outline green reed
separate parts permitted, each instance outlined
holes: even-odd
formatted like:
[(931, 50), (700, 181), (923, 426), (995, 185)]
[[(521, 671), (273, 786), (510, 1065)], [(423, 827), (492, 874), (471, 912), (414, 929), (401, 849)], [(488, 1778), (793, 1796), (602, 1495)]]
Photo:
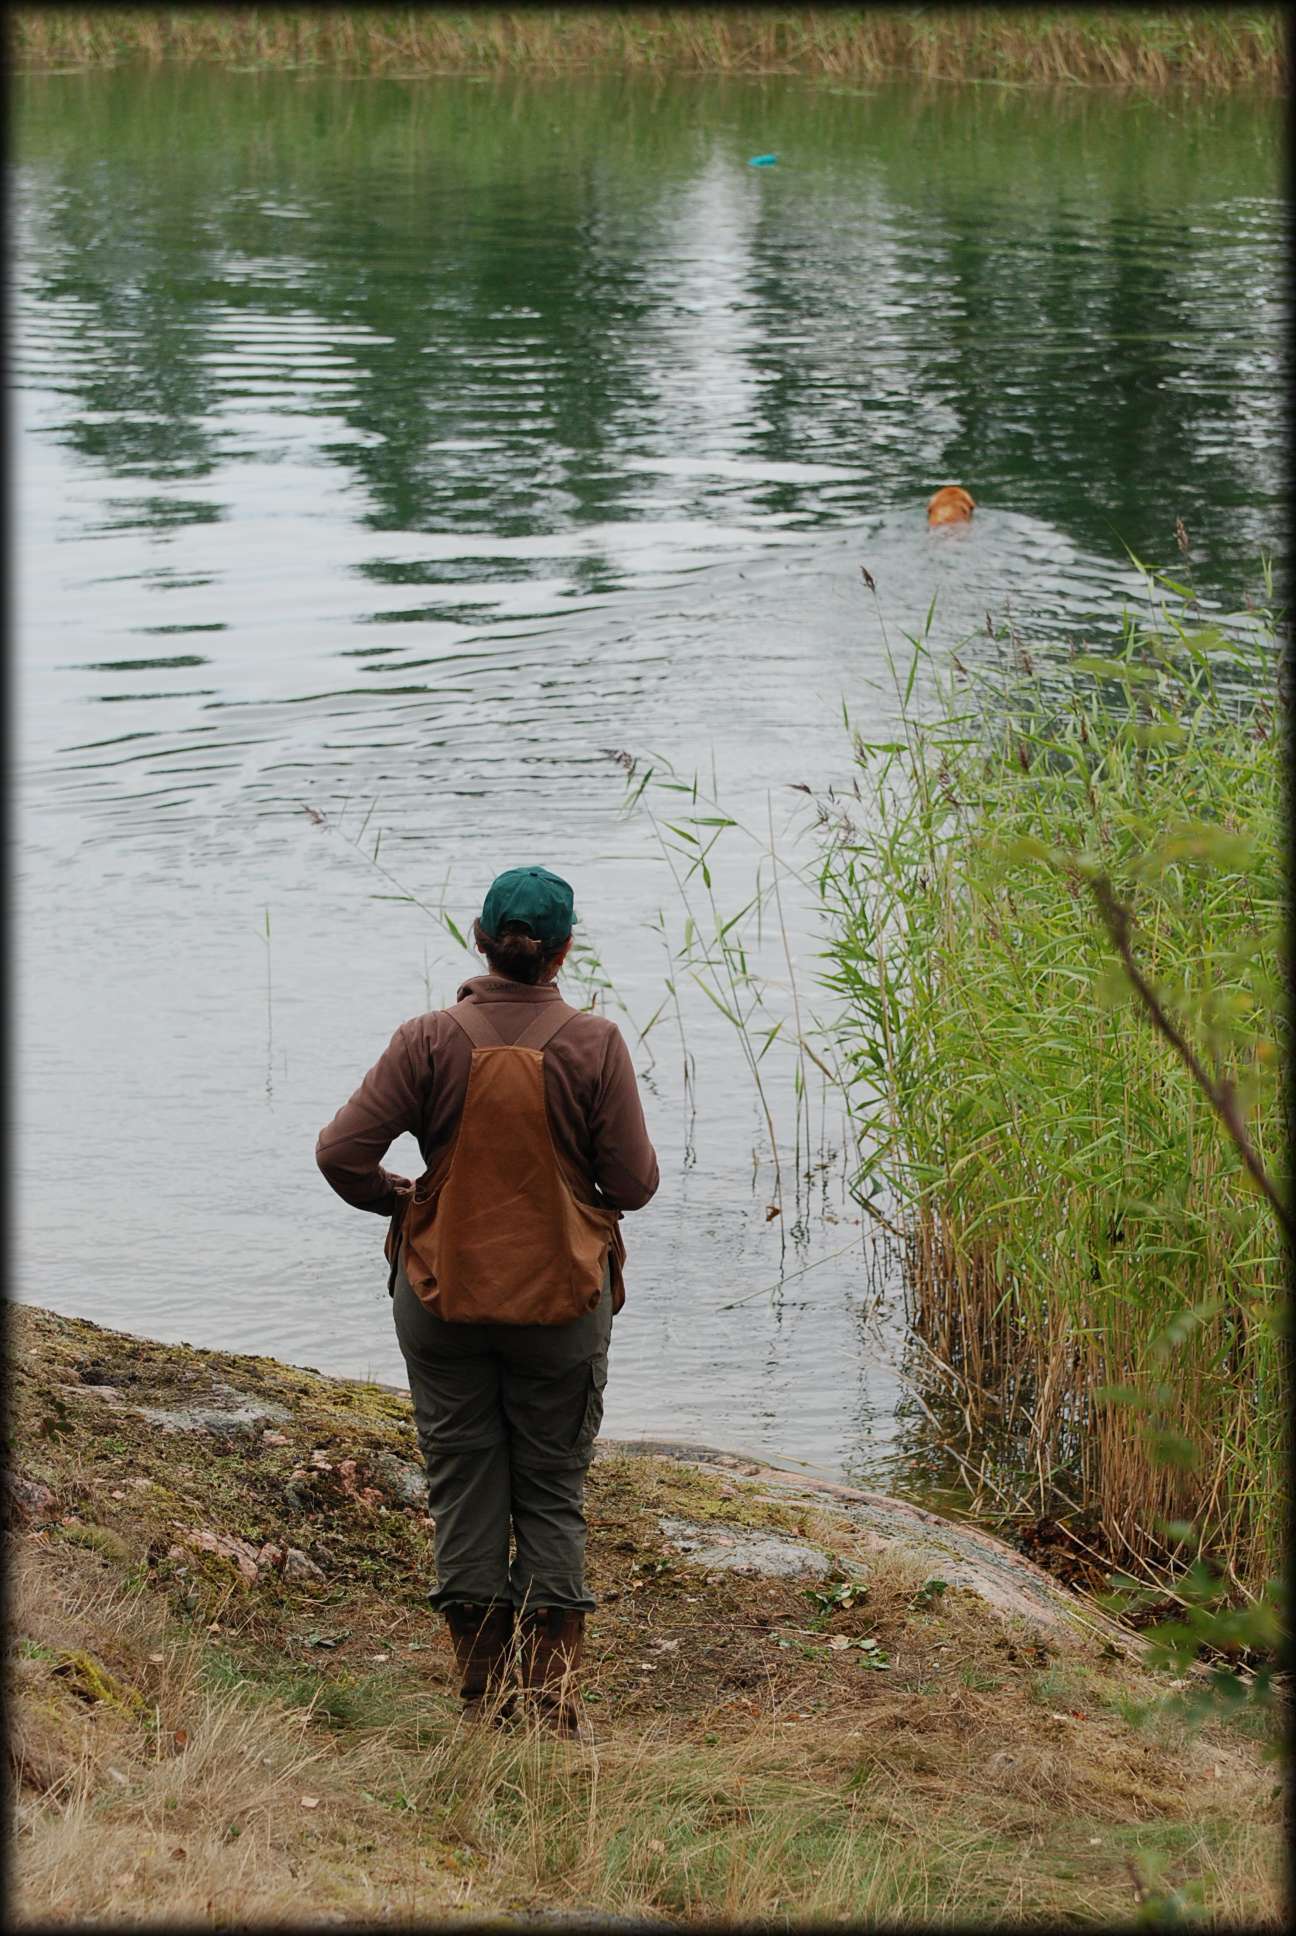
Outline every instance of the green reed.
[(1211, 1101), (1141, 1008), (1099, 913), (1096, 890), (1130, 912), (1132, 957), (1212, 1082), (1228, 1097), (1268, 1176), (1282, 1176), (1282, 882), (1272, 620), (1205, 621), (1190, 587), (1152, 578), (1154, 610), (1126, 617), (1120, 648), (1109, 657), (1032, 658), (1014, 637), (962, 647), (918, 718), (910, 708), (918, 665), (935, 674), (925, 642), (914, 642), (899, 731), (889, 742), (855, 741), (863, 810), (820, 805), (820, 885), (830, 929), (828, 982), (843, 1003), (836, 1027), (850, 1065), (862, 1195), (885, 1190), (907, 1229), (912, 1323), (956, 1391), (972, 1435), (1006, 1427), (1028, 1463), (1041, 1510), (1070, 1499), (1132, 1570), (1146, 1574), (1202, 1549), (1238, 1584), (1255, 1586), (1275, 1569), (1280, 1538), (1285, 1417), (1278, 1225)]
[[(678, 925), (661, 910), (652, 925), (665, 950), (667, 996), (640, 1033), (641, 1042), (671, 1008), (684, 1052), (687, 1163), (691, 1161), (697, 1073), (684, 1036), (684, 998), (697, 991), (726, 1022), (745, 1068), (764, 1128), (771, 1185), (766, 1217), (784, 1216), (790, 1196), (792, 1214), (782, 1226), (789, 1237), (806, 1235), (812, 1186), (826, 1166), (812, 1159), (827, 1147), (826, 1099), (847, 1096), (847, 1087), (832, 1036), (809, 1008), (798, 977), (783, 896), (786, 884), (804, 894), (812, 879), (803, 861), (781, 851), (775, 833), (772, 800), (767, 797), (764, 829), (746, 823), (722, 803), (714, 771), (708, 788), (697, 772), (686, 778), (660, 753), (638, 757), (623, 749), (603, 749), (626, 774), (623, 814), (646, 818), (672, 882)], [(735, 908), (721, 905), (714, 854), (723, 840), (741, 846), (750, 889)], [(772, 1071), (765, 1060), (777, 1043), (791, 1055), (791, 1177), (785, 1179), (786, 1131), (780, 1136)], [(761, 951), (776, 940), (786, 971), (786, 980), (756, 965)], [(816, 1140), (812, 1069), (819, 1070), (818, 1091), (825, 1106)], [(760, 1153), (753, 1150), (753, 1178), (759, 1169)]]
[(891, 77), (1026, 84), (1191, 85), (1216, 88), (1239, 84), (1286, 85), (1286, 49), (1279, 9), (1183, 8), (1168, 10), (1033, 8), (539, 8), (514, 9), (250, 8), (230, 6), (170, 9), (42, 7), (12, 10), (9, 45), (18, 64), (32, 66), (102, 65), (123, 61), (203, 61), (244, 66), (317, 66), (405, 75), (504, 68), (536, 73), (595, 67), (749, 74), (810, 73), (875, 80)]

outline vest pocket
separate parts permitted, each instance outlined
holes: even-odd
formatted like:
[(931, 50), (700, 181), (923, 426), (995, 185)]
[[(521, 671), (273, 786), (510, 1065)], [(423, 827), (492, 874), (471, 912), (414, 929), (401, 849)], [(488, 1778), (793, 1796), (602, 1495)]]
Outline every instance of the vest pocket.
[[(616, 1213), (601, 1207), (587, 1204), (573, 1193), (564, 1180), (567, 1211), (566, 1223), (572, 1267), (573, 1316), (581, 1316), (596, 1309), (609, 1285), (609, 1260), (620, 1238)], [(614, 1271), (610, 1284), (614, 1291), (617, 1275)]]
[(412, 1192), (405, 1194), (398, 1204), (389, 1229), (386, 1251), (390, 1265), (389, 1288), (394, 1294), (394, 1283), (403, 1242), (406, 1274), (412, 1288), (424, 1303), (430, 1303), (428, 1293), (436, 1290), (436, 1276), (419, 1251), (419, 1241), (428, 1237), (434, 1223), (445, 1174), (444, 1170), (439, 1176), (427, 1171), (417, 1181)]
[(390, 1218), (384, 1244), (384, 1254), (389, 1264), (389, 1271), (387, 1287), (389, 1296), (394, 1296), (396, 1280), (399, 1265), (401, 1232), (407, 1208), (412, 1198), (412, 1192), (399, 1192), (397, 1196), (395, 1207)]

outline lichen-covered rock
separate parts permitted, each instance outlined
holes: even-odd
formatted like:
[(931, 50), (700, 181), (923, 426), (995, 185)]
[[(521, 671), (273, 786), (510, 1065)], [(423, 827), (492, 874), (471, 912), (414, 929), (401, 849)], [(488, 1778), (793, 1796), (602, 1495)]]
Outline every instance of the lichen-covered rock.
[(135, 1688), (126, 1685), (88, 1652), (67, 1650), (61, 1654), (52, 1670), (55, 1676), (66, 1683), (76, 1695), (89, 1704), (104, 1702), (121, 1709), (137, 1718), (142, 1718), (148, 1711), (148, 1704)]
[(219, 1534), (203, 1529), (193, 1529), (185, 1533), (185, 1543), (196, 1550), (209, 1552), (232, 1561), (247, 1584), (255, 1584), (258, 1577), (257, 1551), (248, 1542), (229, 1535)]
[(0, 1516), (6, 1528), (30, 1525), (52, 1515), (55, 1496), (49, 1487), (18, 1472), (6, 1470), (0, 1477)]
[(282, 1488), (282, 1497), (285, 1505), (291, 1512), (300, 1513), (312, 1510), (317, 1502), (309, 1478), (304, 1469), (293, 1472)]
[(288, 1547), (285, 1554), (283, 1569), (284, 1577), (289, 1580), (322, 1579), (324, 1575), (322, 1569), (300, 1548)]
[(403, 1505), (426, 1508), (428, 1488), (426, 1474), (421, 1468), (388, 1452), (380, 1452), (370, 1458), (371, 1471), (376, 1480)]
[(378, 1507), (384, 1503), (382, 1492), (374, 1487), (363, 1485), (360, 1479), (357, 1461), (352, 1458), (342, 1460), (337, 1469), (339, 1486), (346, 1495), (365, 1507)]
[(760, 1532), (737, 1526), (697, 1525), (672, 1516), (663, 1516), (660, 1521), (663, 1534), (691, 1563), (710, 1571), (731, 1571), (773, 1578), (822, 1578), (830, 1560), (822, 1549), (772, 1533)]
[(173, 1430), (202, 1432), (230, 1436), (251, 1435), (259, 1428), (284, 1422), (292, 1415), (282, 1404), (243, 1392), (223, 1382), (216, 1384), (210, 1402), (181, 1406), (133, 1405), (132, 1409), (154, 1423)]
[(67, 1515), (58, 1521), (58, 1532), (63, 1539), (97, 1553), (112, 1561), (125, 1561), (131, 1556), (131, 1548), (125, 1540), (112, 1529), (92, 1521), (85, 1521), (74, 1515)]

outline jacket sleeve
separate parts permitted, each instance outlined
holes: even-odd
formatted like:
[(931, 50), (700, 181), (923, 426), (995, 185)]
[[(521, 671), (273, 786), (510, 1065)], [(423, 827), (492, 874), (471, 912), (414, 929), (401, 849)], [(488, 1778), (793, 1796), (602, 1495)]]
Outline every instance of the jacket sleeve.
[(403, 1024), (393, 1035), (387, 1049), (362, 1080), (358, 1088), (319, 1135), (315, 1150), (317, 1165), (334, 1191), (351, 1205), (388, 1217), (393, 1213), (397, 1190), (408, 1185), (405, 1179), (383, 1169), (381, 1159), (399, 1134), (419, 1132), (422, 1099)]
[(614, 1024), (609, 1029), (600, 1082), (590, 1120), (596, 1185), (610, 1207), (629, 1212), (645, 1206), (655, 1193), (659, 1182), (658, 1162), (647, 1131), (636, 1075), (628, 1048)]

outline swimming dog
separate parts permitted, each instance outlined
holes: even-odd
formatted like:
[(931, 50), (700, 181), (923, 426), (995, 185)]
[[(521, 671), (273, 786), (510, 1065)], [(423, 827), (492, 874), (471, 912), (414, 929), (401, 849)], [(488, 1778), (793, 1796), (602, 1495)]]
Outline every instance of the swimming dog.
[(927, 504), (927, 514), (929, 525), (943, 524), (970, 520), (976, 503), (965, 489), (955, 486), (947, 486), (937, 490)]

